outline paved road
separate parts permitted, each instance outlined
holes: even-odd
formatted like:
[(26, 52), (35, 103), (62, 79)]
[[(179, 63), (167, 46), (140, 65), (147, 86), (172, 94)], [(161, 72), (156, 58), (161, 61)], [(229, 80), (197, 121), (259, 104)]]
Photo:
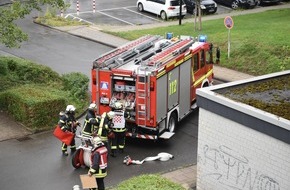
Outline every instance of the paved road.
[[(60, 144), (58, 140), (52, 136), (52, 131), (48, 132), (32, 135), (25, 139), (14, 139), (0, 142), (0, 183), (1, 189), (27, 189), (31, 190), (40, 189), (46, 190), (55, 189), (71, 189), (73, 185), (80, 184), (79, 175), (87, 172), (87, 169), (83, 169), (75, 170), (71, 164), (71, 157), (61, 157)], [(155, 173), (167, 171), (176, 168), (191, 164), (196, 163), (197, 123), (198, 114), (194, 113), (181, 123), (176, 135), (169, 141), (154, 143), (150, 141), (131, 140), (127, 141), (126, 153), (116, 158), (110, 158), (109, 174), (106, 180), (106, 185), (109, 186), (115, 185), (124, 180), (130, 177), (144, 173)], [(20, 22), (20, 26), (28, 33), (30, 37), (29, 41), (24, 43), (21, 49), (7, 49), (1, 45), (0, 49), (13, 55), (32, 60), (40, 64), (46, 65), (60, 73), (66, 73), (74, 71), (79, 71), (89, 75), (92, 61), (101, 54), (112, 49), (106, 46), (44, 27), (34, 24), (31, 19), (33, 14)], [(168, 152), (175, 156), (174, 160), (167, 162), (155, 162), (147, 163), (141, 166), (127, 166), (123, 164), (123, 158), (127, 153), (134, 159), (143, 159), (148, 156), (155, 156), (160, 152)]]

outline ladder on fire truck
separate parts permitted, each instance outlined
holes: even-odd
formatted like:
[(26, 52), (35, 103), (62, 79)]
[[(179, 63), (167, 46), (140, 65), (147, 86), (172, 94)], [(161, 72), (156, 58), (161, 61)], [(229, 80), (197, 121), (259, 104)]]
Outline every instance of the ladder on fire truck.
[(190, 38), (182, 40), (176, 42), (176, 43), (160, 53), (154, 56), (149, 59), (147, 64), (151, 66), (158, 67), (166, 63), (170, 60), (179, 55), (185, 51), (189, 49), (189, 47), (191, 47), (194, 42), (194, 40)]
[(146, 69), (142, 71), (140, 66), (137, 70), (136, 89), (136, 100), (138, 103), (137, 109), (136, 112), (137, 116), (136, 121), (137, 125), (140, 126), (145, 127), (146, 125), (147, 116), (151, 114), (147, 112), (150, 111), (149, 101), (148, 101), (150, 93), (147, 91), (150, 90), (150, 86), (148, 89), (148, 84), (150, 84), (150, 76), (147, 76), (146, 73)]
[(161, 38), (161, 36), (155, 35), (147, 35), (128, 43), (109, 52), (100, 56), (99, 58), (94, 61), (94, 67), (104, 68), (105, 67), (115, 67), (111, 65), (114, 65), (119, 66), (126, 63), (127, 62), (135, 56), (146, 51), (151, 48), (154, 42), (155, 41)]

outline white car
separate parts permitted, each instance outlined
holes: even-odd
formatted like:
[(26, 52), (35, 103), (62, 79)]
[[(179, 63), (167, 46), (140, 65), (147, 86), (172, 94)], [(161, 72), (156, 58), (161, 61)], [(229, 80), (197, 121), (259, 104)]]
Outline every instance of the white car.
[[(162, 18), (160, 19), (166, 20), (169, 18), (174, 17), (178, 17), (180, 13), (180, 0), (138, 0), (137, 3), (137, 8), (140, 12), (145, 11), (156, 14)], [(181, 12), (182, 18), (186, 15), (187, 10), (185, 4), (182, 0), (182, 14)]]

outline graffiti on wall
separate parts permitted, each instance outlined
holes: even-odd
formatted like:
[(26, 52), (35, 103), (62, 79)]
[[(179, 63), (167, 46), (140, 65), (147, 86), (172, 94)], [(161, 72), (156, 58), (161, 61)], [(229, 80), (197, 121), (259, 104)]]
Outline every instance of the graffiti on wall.
[(259, 171), (254, 169), (250, 164), (249, 160), (244, 156), (233, 150), (228, 147), (222, 145), (217, 148), (212, 148), (205, 144), (202, 151), (198, 157), (198, 163), (203, 165), (205, 169), (202, 176), (199, 176), (203, 179), (210, 177), (214, 179), (223, 185), (228, 187), (228, 189), (241, 190), (280, 190), (280, 185), (275, 179), (270, 176)]

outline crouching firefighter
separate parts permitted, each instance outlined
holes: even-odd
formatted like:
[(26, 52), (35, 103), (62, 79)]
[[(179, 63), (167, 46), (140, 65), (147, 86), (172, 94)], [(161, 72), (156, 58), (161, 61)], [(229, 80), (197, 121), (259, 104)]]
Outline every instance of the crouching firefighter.
[[(91, 176), (95, 177), (96, 179), (98, 190), (105, 190), (104, 179), (107, 175), (107, 157), (108, 151), (102, 140), (97, 136), (93, 138), (93, 140), (94, 148), (92, 149), (91, 160), (91, 166), (88, 172), (88, 175)], [(94, 188), (90, 190), (96, 190), (96, 188)]]
[(102, 114), (101, 119), (99, 126), (97, 135), (101, 138), (102, 141), (105, 145), (108, 150), (109, 148), (108, 139), (108, 135), (110, 131), (110, 130), (112, 123), (113, 125), (112, 120), (115, 114), (115, 113), (111, 111), (107, 113), (105, 112)]
[(114, 157), (116, 156), (116, 153), (119, 148), (119, 150), (122, 154), (125, 146), (126, 132), (125, 118), (129, 118), (130, 116), (130, 114), (124, 111), (122, 103), (118, 102), (116, 102), (113, 108), (113, 109), (115, 113), (115, 117), (119, 117), (118, 118), (114, 124), (112, 130), (114, 134), (112, 139), (111, 140), (111, 156)]

